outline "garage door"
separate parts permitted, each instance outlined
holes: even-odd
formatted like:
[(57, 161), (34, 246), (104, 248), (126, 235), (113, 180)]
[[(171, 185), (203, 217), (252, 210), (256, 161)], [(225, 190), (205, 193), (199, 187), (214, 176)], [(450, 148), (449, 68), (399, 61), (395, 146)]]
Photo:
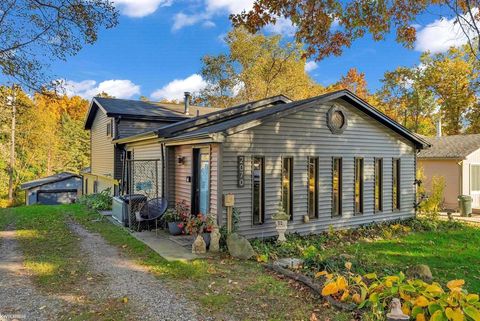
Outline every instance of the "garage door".
[(42, 190), (37, 192), (37, 202), (40, 204), (47, 205), (70, 204), (74, 198), (75, 200), (77, 195), (77, 190), (56, 190), (52, 191), (46, 190)]

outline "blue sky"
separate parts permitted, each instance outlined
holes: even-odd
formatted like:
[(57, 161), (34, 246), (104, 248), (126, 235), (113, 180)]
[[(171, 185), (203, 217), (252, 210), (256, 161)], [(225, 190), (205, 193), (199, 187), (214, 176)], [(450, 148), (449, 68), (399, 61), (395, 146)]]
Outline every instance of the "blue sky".
[[(119, 25), (113, 29), (102, 31), (97, 42), (92, 46), (87, 46), (76, 56), (70, 58), (65, 62), (55, 62), (52, 66), (53, 73), (59, 78), (66, 79), (69, 94), (78, 94), (88, 98), (100, 91), (105, 91), (117, 97), (135, 99), (142, 95), (155, 99), (166, 98), (170, 99), (179, 98), (184, 91), (198, 91), (205, 83), (198, 74), (201, 67), (200, 58), (207, 53), (211, 55), (224, 52), (228, 49), (221, 39), (231, 28), (228, 15), (249, 7), (252, 0), (182, 0), (117, 0), (116, 3), (121, 13)], [(385, 41), (375, 42), (368, 36), (355, 42), (341, 57), (330, 57), (318, 63), (310, 63), (309, 74), (318, 82), (325, 85), (335, 82), (351, 68), (355, 67), (365, 73), (370, 90), (374, 90), (381, 86), (381, 79), (385, 71), (394, 69), (398, 66), (411, 66), (417, 63), (422, 50), (430, 50), (437, 52), (445, 51), (450, 45), (458, 45), (465, 41), (450, 19), (441, 20), (438, 15), (421, 17), (416, 26), (420, 36), (414, 49), (407, 49), (396, 43), (394, 35), (389, 35)], [(294, 32), (288, 21), (282, 20), (275, 26), (270, 26), (263, 31), (268, 34), (281, 33), (287, 38)]]

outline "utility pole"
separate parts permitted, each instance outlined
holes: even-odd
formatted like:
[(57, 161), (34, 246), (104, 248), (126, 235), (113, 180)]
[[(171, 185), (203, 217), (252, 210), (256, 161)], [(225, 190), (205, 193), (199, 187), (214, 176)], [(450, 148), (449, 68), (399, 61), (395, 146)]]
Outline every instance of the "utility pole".
[(12, 94), (8, 99), (12, 109), (11, 135), (10, 155), (9, 174), (9, 182), (8, 199), (10, 204), (13, 204), (14, 199), (13, 196), (13, 184), (14, 180), (15, 160), (15, 145), (16, 123), (16, 89), (15, 85), (12, 85)]

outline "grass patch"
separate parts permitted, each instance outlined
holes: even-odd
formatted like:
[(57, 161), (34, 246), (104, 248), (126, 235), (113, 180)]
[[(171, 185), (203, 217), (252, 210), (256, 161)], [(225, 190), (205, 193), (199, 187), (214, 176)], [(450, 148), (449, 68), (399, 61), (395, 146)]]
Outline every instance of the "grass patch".
[(117, 321), (128, 320), (128, 305), (119, 300), (103, 299), (89, 299), (87, 294), (83, 293), (81, 285), (86, 282), (89, 275), (87, 264), (81, 251), (77, 235), (71, 232), (67, 224), (68, 218), (65, 214), (69, 206), (44, 206), (36, 205), (4, 209), (0, 209), (0, 227), (2, 231), (9, 225), (15, 228), (17, 238), (24, 257), (24, 264), (33, 277), (34, 285), (47, 295), (58, 294), (67, 296), (71, 295), (85, 298), (85, 302), (77, 302), (69, 304), (67, 310), (58, 316), (58, 320), (107, 321)]
[(311, 274), (326, 269), (330, 271), (344, 270), (345, 261), (353, 262), (353, 271), (360, 274), (375, 272), (382, 274), (395, 274), (401, 271), (405, 271), (413, 265), (426, 264), (431, 268), (434, 280), (444, 284), (453, 279), (465, 279), (467, 289), (476, 292), (480, 287), (480, 253), (478, 246), (480, 239), (480, 229), (475, 226), (454, 222), (419, 219), (413, 219), (403, 222), (397, 222), (367, 226), (356, 230), (338, 231), (331, 231), (316, 235), (304, 236), (292, 235), (288, 236), (288, 242), (278, 245), (270, 241), (254, 241), (254, 246), (264, 259), (291, 256), (302, 257), (306, 263), (305, 274)]
[(307, 290), (297, 287), (267, 273), (258, 263), (250, 261), (237, 261), (225, 256), (211, 259), (201, 259), (188, 262), (168, 262), (144, 244), (133, 237), (125, 230), (112, 224), (105, 220), (99, 220), (98, 214), (85, 210), (82, 206), (74, 205), (68, 207), (68, 214), (74, 219), (91, 231), (99, 233), (110, 243), (117, 246), (123, 252), (141, 264), (146, 265), (155, 275), (163, 280), (175, 291), (198, 303), (202, 311), (207, 315), (212, 315), (217, 319), (236, 318), (242, 320), (309, 320), (313, 312), (317, 315), (317, 319), (348, 320), (351, 314), (342, 313), (320, 306), (321, 302)]
[(392, 270), (396, 268), (405, 269), (409, 266), (420, 264), (426, 264), (431, 268), (433, 277), (444, 284), (453, 279), (465, 279), (467, 289), (471, 291), (478, 291), (480, 287), (480, 252), (478, 248), (480, 241), (480, 228), (464, 225), (460, 228), (444, 231), (429, 231), (412, 233), (403, 237), (372, 242), (363, 242), (345, 247), (342, 251), (354, 255), (362, 255), (364, 260), (370, 267), (385, 266)]
[(60, 293), (68, 291), (84, 277), (86, 272), (86, 268), (85, 263), (82, 259), (77, 238), (68, 228), (64, 219), (64, 215), (61, 207), (43, 206), (30, 206), (26, 207), (19, 207), (2, 210), (2, 216), (8, 218), (8, 222), (15, 225), (16, 233), (19, 242), (24, 255), (24, 265), (33, 275), (35, 284), (44, 291), (56, 293)]

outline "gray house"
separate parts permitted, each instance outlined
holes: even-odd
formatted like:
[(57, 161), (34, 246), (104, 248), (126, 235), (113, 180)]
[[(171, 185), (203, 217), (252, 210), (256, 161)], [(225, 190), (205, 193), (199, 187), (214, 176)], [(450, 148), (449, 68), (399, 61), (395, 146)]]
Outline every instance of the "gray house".
[(209, 113), (129, 137), (114, 139), (112, 143), (123, 146), (133, 160), (157, 160), (161, 165), (158, 186), (171, 205), (185, 200), (194, 214), (216, 213), (219, 225), (226, 224), (226, 209), (222, 201), (226, 194), (234, 194), (234, 207), (240, 211), (239, 233), (249, 238), (276, 235), (274, 222), (271, 218), (281, 204), (290, 216), (289, 231), (305, 234), (326, 230), (331, 226), (338, 228), (354, 227), (367, 223), (412, 217), (415, 213), (416, 153), (429, 146), (428, 142), (415, 135), (347, 90), (341, 90), (309, 99), (292, 102), (282, 95)]
[(47, 205), (66, 204), (72, 203), (81, 193), (82, 189), (82, 178), (78, 175), (66, 172), (62, 172), (54, 175), (27, 182), (21, 185), (21, 189), (26, 190), (26, 205), (41, 204)]
[(118, 195), (119, 191), (119, 181), (122, 175), (123, 160), (126, 156), (122, 145), (112, 143), (113, 141), (155, 129), (216, 110), (213, 108), (190, 106), (189, 110), (185, 111), (183, 104), (159, 103), (121, 99), (96, 97), (91, 102), (86, 118), (84, 128), (90, 131), (90, 170), (82, 173), (84, 194), (96, 193), (110, 188), (113, 194)]

